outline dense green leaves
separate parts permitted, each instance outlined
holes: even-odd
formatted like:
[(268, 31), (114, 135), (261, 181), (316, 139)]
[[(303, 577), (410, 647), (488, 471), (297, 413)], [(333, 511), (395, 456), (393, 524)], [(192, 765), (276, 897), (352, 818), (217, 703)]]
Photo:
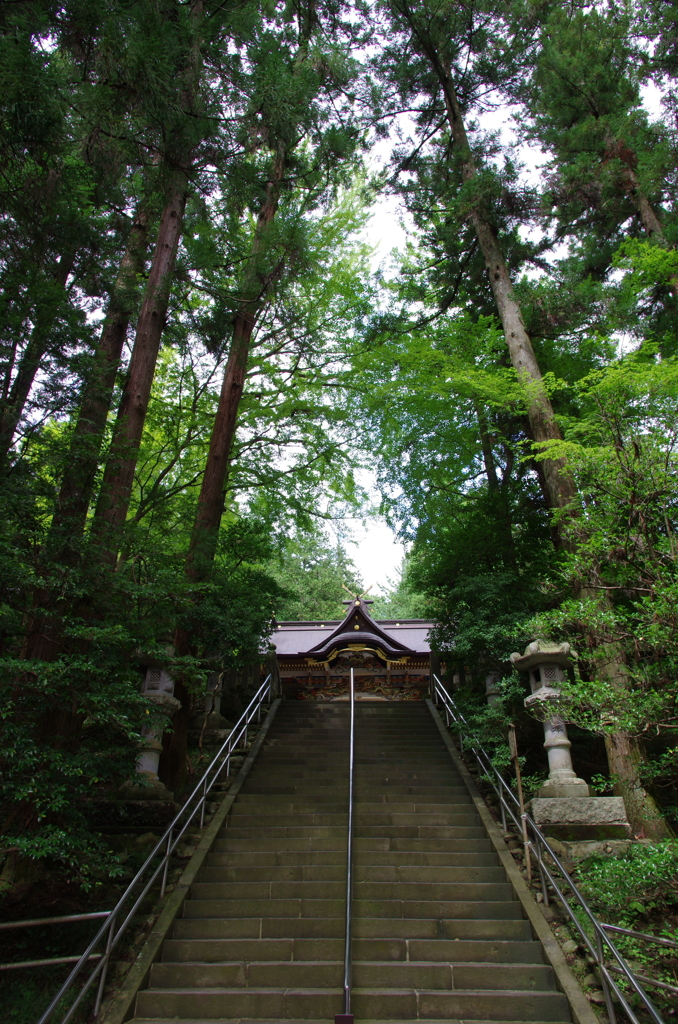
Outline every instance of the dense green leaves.
[[(571, 640), (580, 652), (579, 675), (570, 687), (571, 720), (602, 735), (622, 731), (638, 753), (645, 785), (673, 804), (676, 733), (676, 371), (678, 268), (676, 253), (675, 19), (666, 4), (465, 3), (203, 3), (67, 1), (61, 4), (12, 4), (0, 12), (0, 429), (3, 513), (0, 540), (0, 647), (6, 847), (60, 860), (83, 878), (97, 841), (88, 830), (89, 797), (109, 798), (132, 773), (147, 709), (139, 694), (144, 652), (164, 653), (181, 689), (186, 722), (210, 672), (230, 671), (265, 655), (271, 618), (339, 618), (345, 589), (360, 588), (361, 571), (325, 533), (325, 524), (367, 504), (358, 469), (374, 471), (384, 516), (411, 546), (402, 577), (374, 605), (377, 616), (435, 616), (434, 641), (478, 702), (487, 671), (508, 675), (507, 655), (537, 635)], [(105, 467), (114, 475), (120, 454), (109, 444), (127, 373), (135, 322), (155, 259), (158, 222), (178, 181), (185, 205), (176, 260), (157, 288), (170, 296), (150, 362), (151, 387), (131, 401), (144, 426), (123, 456), (135, 467), (124, 518), (101, 551), (90, 525)], [(198, 572), (189, 557), (225, 370), (245, 335), (242, 377), (235, 378), (237, 414), (212, 495), (213, 543)], [(372, 272), (368, 211), (381, 187), (402, 204), (409, 240), (388, 269)], [(66, 503), (68, 471), (79, 480), (82, 515), (71, 529)], [(93, 393), (100, 405), (96, 430), (75, 427)], [(102, 384), (105, 331), (115, 320), (118, 343)], [(387, 165), (370, 178), (363, 164), (375, 138)], [(519, 715), (519, 683), (512, 679), (501, 715)], [(569, 501), (554, 501), (553, 466)], [(611, 651), (619, 672), (612, 679), (604, 664)], [(544, 433), (534, 411), (550, 415)]]

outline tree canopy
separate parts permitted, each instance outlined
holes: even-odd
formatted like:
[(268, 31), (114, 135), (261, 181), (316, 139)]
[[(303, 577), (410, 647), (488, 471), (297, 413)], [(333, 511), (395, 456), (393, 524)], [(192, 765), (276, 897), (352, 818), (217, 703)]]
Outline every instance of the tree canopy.
[[(341, 542), (343, 520), (371, 512), (364, 472), (376, 480), (381, 514), (409, 545), (403, 576), (376, 600), (375, 615), (433, 617), (438, 653), (481, 693), (486, 672), (510, 677), (509, 654), (536, 637), (572, 641), (580, 656), (569, 699), (573, 722), (605, 739), (610, 776), (640, 834), (664, 835), (676, 805), (676, 443), (678, 258), (675, 13), (669, 4), (644, 2), (490, 4), (482, 0), (306, 0), (229, 3), (177, 0), (24, 2), (0, 11), (0, 505), (0, 631), (4, 850), (55, 859), (84, 879), (102, 844), (87, 822), (86, 795), (113, 791), (131, 777), (148, 708), (138, 691), (148, 657), (165, 658), (186, 710), (203, 694), (207, 678), (265, 656), (272, 618), (339, 618), (344, 592), (364, 582)], [(372, 214), (385, 196), (400, 209), (408, 240), (377, 269)], [(186, 769), (185, 722), (179, 714), (162, 766), (163, 780), (180, 788)]]

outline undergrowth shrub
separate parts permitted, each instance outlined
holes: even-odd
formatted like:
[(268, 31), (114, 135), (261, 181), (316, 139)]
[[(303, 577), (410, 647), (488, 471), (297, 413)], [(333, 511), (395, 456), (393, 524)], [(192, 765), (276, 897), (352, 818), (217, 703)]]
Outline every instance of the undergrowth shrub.
[(624, 855), (614, 858), (591, 858), (578, 867), (577, 880), (581, 891), (601, 919), (625, 927), (634, 927), (638, 918), (678, 912), (678, 844), (673, 840), (653, 845), (633, 845)]

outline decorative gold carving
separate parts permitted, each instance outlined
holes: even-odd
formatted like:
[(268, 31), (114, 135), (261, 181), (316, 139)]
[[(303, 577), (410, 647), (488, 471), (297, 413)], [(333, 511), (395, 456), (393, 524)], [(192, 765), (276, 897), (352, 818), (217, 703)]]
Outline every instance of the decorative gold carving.
[(409, 664), (410, 660), (409, 655), (399, 659), (391, 659), (380, 647), (362, 643), (349, 643), (341, 648), (334, 648), (327, 656), (326, 662), (311, 658), (304, 659), (308, 665), (315, 666), (321, 666), (334, 660), (340, 653), (347, 652), (354, 652), (367, 651), (373, 653), (383, 660), (389, 666), (405, 666)]

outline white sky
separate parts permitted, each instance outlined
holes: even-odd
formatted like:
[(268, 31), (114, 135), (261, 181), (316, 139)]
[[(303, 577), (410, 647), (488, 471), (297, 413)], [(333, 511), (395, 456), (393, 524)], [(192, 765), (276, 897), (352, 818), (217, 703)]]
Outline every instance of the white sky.
[[(345, 543), (346, 548), (364, 582), (365, 587), (372, 587), (372, 593), (384, 592), (390, 582), (395, 584), (405, 552), (404, 546), (396, 538), (393, 532), (381, 517), (374, 517), (363, 524), (362, 520), (348, 521), (355, 541)], [(376, 249), (372, 264), (375, 269), (388, 257), (392, 249), (405, 247), (406, 233), (399, 223), (401, 213), (397, 199), (391, 196), (384, 196), (378, 201), (365, 233), (366, 240)], [(373, 490), (373, 501), (377, 502), (378, 496), (374, 488), (374, 476), (364, 471), (360, 475), (360, 483), (369, 490)]]

